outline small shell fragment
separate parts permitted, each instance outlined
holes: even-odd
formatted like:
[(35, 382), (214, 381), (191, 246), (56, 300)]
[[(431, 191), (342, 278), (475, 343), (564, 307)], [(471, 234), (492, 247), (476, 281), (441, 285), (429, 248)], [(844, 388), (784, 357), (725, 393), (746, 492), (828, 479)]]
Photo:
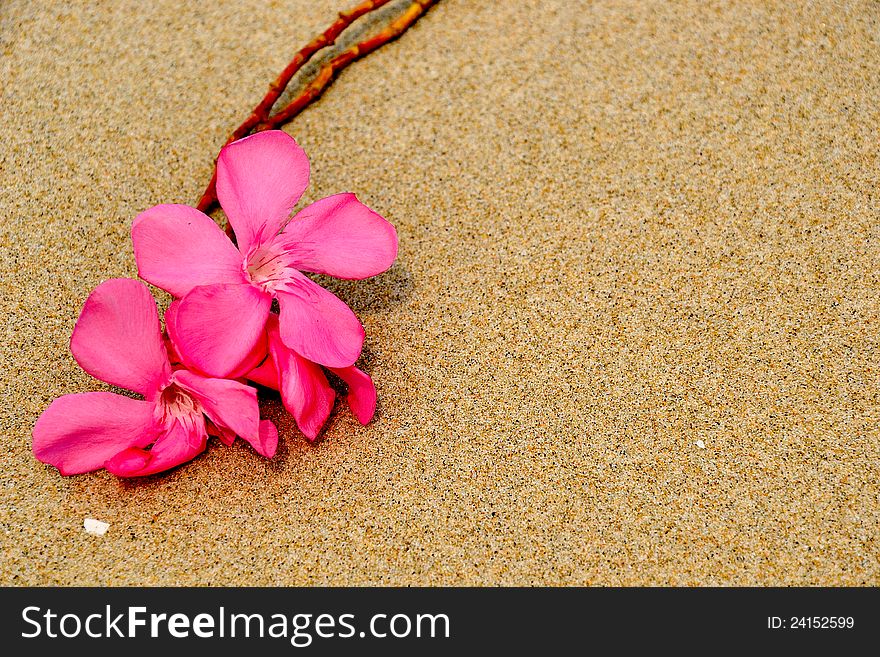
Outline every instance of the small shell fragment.
[(705, 449), (707, 447), (706, 446), (703, 440), (697, 440), (696, 442), (696, 446), (701, 449)]
[(86, 531), (88, 533), (100, 536), (104, 535), (109, 530), (109, 523), (104, 522), (91, 518), (85, 518), (83, 524)]

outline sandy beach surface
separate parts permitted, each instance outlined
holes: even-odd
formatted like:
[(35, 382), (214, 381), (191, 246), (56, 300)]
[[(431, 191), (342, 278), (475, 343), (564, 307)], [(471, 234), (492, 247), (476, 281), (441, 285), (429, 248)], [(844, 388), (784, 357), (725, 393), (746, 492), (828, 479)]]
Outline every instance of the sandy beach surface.
[[(267, 462), (240, 441), (232, 449), (213, 442), (201, 458), (164, 476), (126, 483), (104, 472), (68, 478), (32, 458), (29, 433), (40, 412), (59, 394), (109, 389), (80, 370), (67, 349), (70, 332), (89, 290), (106, 278), (136, 275), (129, 237), (130, 220), (158, 202), (195, 203), (210, 175), (212, 160), (228, 132), (244, 119), (291, 56), (353, 0), (56, 3), (7, 0), (0, 5), (0, 233), (3, 315), (0, 480), (0, 584), (56, 584), (475, 584), (880, 585), (880, 160), (880, 6), (877, 2), (442, 1), (401, 39), (348, 68), (319, 102), (285, 128), (310, 154), (313, 181), (304, 201), (350, 190), (394, 223), (401, 238), (400, 258), (391, 271), (367, 282), (322, 281), (356, 310), (368, 331), (363, 367), (375, 378), (380, 402), (376, 421), (362, 428), (341, 403), (320, 443), (309, 445), (272, 397), (262, 404), (284, 436), (278, 457)], [(110, 523), (103, 537), (83, 531), (86, 516)], [(384, 22), (400, 9), (399, 1), (375, 20)]]

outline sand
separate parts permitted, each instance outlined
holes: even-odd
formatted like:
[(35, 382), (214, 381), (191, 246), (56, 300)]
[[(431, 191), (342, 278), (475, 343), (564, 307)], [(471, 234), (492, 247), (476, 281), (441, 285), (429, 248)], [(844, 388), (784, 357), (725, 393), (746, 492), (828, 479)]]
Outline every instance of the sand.
[[(242, 120), (295, 50), (326, 26), (349, 0), (51, 3), (10, 0), (0, 7), (0, 191), (4, 315), (0, 471), (0, 584), (475, 584), (880, 585), (880, 384), (880, 160), (880, 6), (875, 2), (442, 1), (400, 40), (347, 69), (319, 102), (286, 128), (310, 153), (313, 180), (305, 201), (350, 190), (397, 225), (402, 247), (392, 271), (366, 282), (324, 281), (359, 313), (368, 334), (363, 364), (378, 384), (378, 419), (362, 428), (341, 405), (319, 445), (308, 444), (272, 398), (263, 405), (284, 436), (278, 457), (267, 462), (245, 445), (211, 445), (205, 455), (165, 476), (125, 483), (104, 472), (65, 479), (30, 455), (30, 428), (53, 397), (107, 387), (81, 372), (66, 348), (71, 330), (88, 292), (105, 278), (136, 275), (128, 234), (131, 218), (152, 204), (197, 200), (224, 135)], [(103, 537), (84, 531), (87, 516), (111, 524)]]

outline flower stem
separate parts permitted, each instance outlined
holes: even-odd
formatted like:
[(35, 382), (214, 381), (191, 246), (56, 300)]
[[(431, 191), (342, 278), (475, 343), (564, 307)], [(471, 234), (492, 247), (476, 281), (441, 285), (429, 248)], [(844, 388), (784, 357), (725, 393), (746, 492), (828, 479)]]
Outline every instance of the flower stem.
[(325, 90), (337, 73), (354, 61), (363, 57), (398, 37), (415, 22), (432, 5), (439, 0), (414, 0), (402, 14), (376, 35), (350, 47), (323, 65), (315, 79), (306, 87), (300, 95), (279, 111), (262, 121), (255, 128), (255, 132), (277, 127), (292, 119)]
[[(293, 77), (311, 58), (317, 51), (334, 44), (341, 33), (360, 17), (387, 4), (391, 0), (366, 0), (347, 11), (340, 12), (336, 21), (326, 30), (297, 52), (289, 64), (270, 85), (268, 92), (247, 118), (229, 137), (224, 145), (242, 138), (254, 132), (276, 128), (292, 119), (322, 94), (332, 81), (336, 74), (351, 63), (399, 37), (406, 30), (429, 8), (439, 0), (413, 0), (406, 10), (379, 33), (346, 49), (323, 65), (316, 76), (297, 97), (274, 115), (270, 111)], [(207, 212), (217, 203), (216, 188), (216, 164), (210, 182), (196, 206), (201, 212)]]

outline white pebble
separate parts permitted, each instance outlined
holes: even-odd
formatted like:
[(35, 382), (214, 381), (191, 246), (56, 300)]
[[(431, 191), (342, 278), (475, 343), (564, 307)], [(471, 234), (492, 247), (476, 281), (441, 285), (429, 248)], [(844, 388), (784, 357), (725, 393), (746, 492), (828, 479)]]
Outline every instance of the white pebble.
[(706, 448), (705, 444), (703, 440), (697, 440), (696, 443), (697, 447), (701, 449), (705, 449)]
[(109, 528), (109, 523), (104, 522), (91, 518), (85, 518), (83, 524), (85, 529), (88, 533), (100, 536), (105, 534)]

